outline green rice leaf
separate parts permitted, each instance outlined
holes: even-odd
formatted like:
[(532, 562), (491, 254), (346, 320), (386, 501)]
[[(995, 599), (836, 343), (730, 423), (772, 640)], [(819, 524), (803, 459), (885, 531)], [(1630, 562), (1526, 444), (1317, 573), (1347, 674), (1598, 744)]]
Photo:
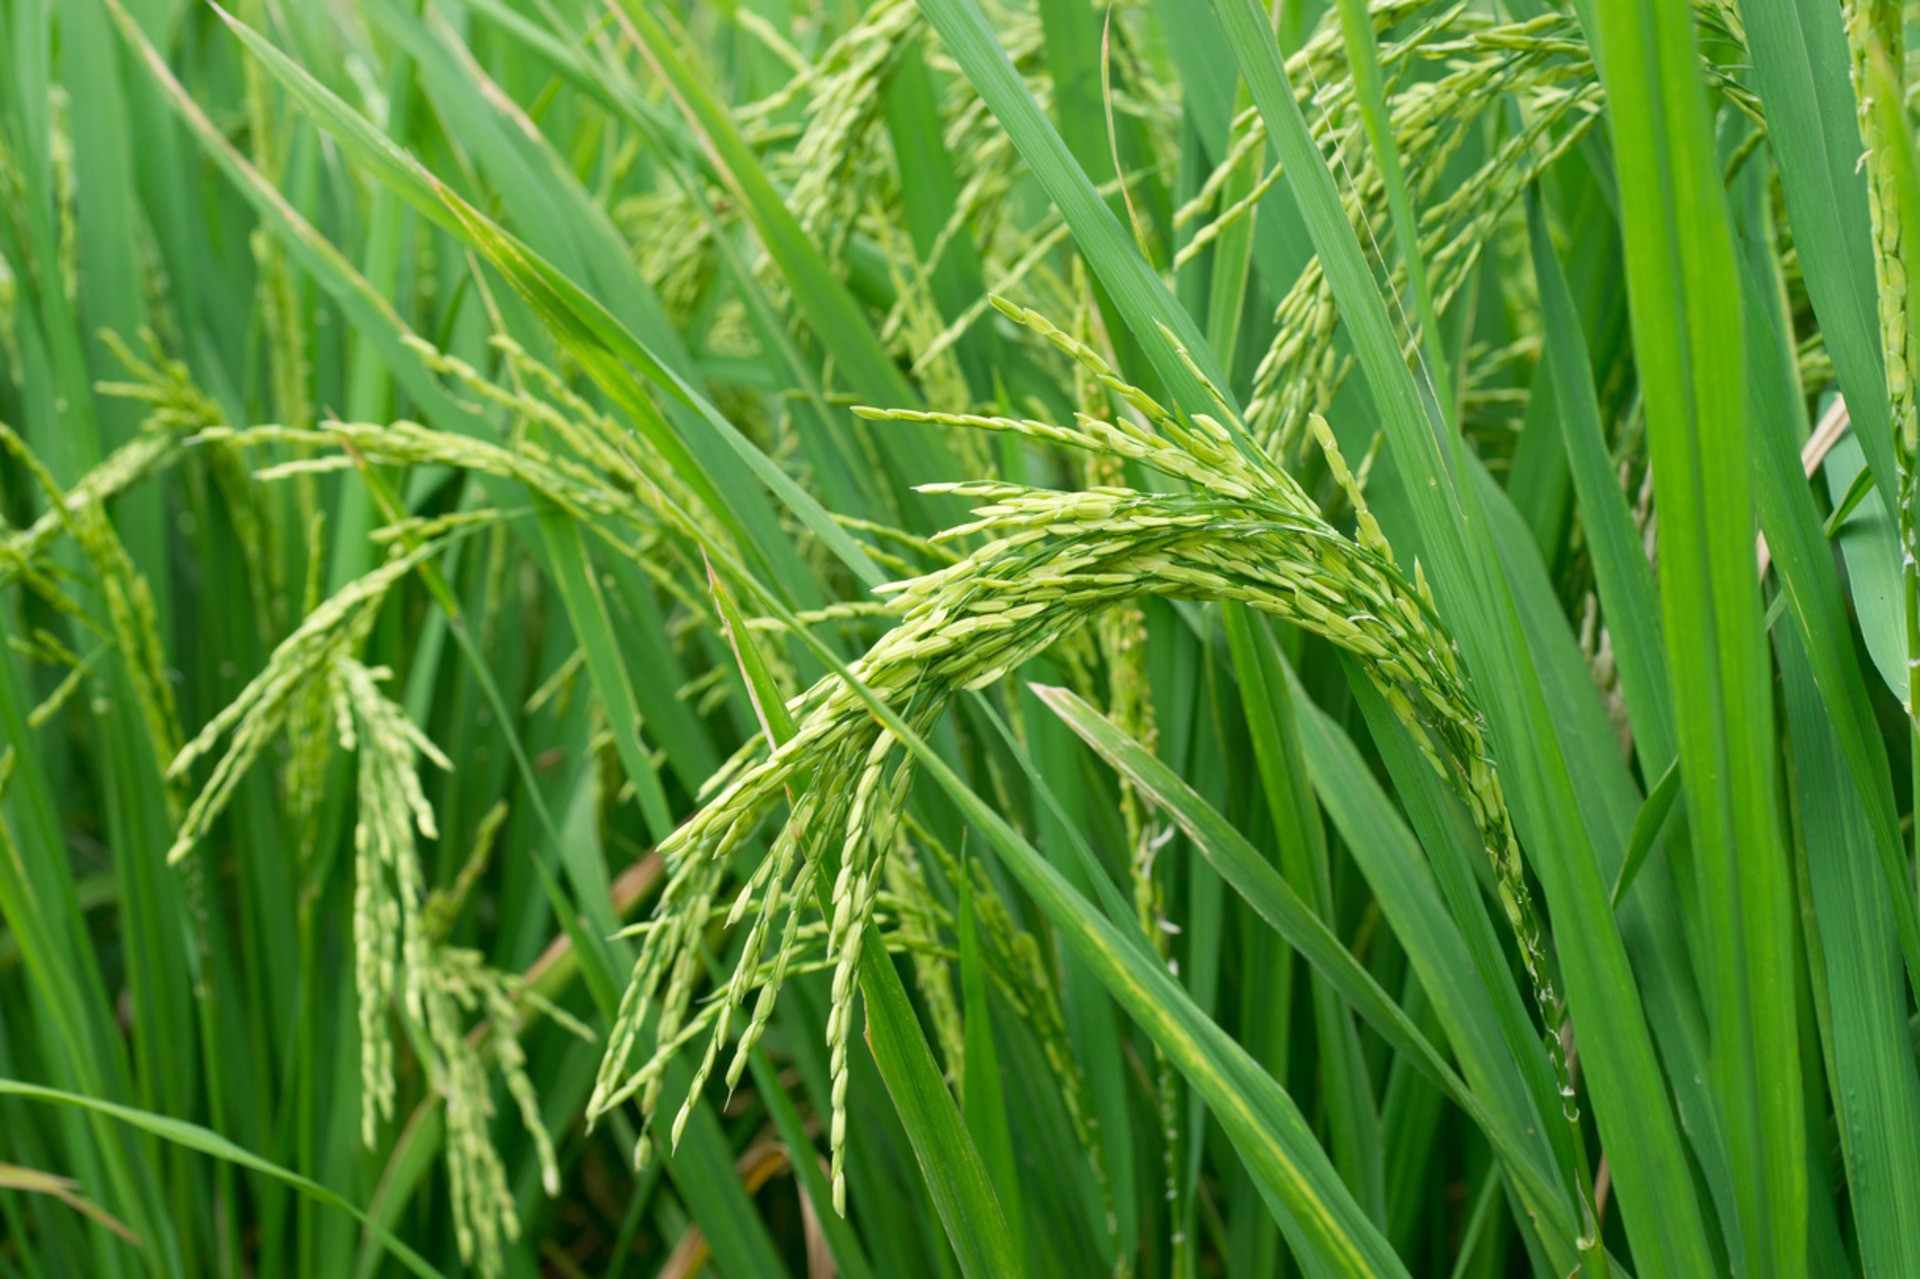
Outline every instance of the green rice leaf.
[(1726, 303), (1740, 294), (1731, 233), (1689, 21), (1679, 9), (1637, 0), (1610, 0), (1597, 6), (1601, 63), (1619, 162), (1629, 306), (1645, 403), (1660, 520), (1661, 584), (1670, 679), (1695, 871), (1700, 884), (1706, 995), (1713, 1030), (1712, 1077), (1733, 1171), (1738, 1217), (1728, 1230), (1749, 1274), (1798, 1273), (1806, 1259), (1805, 1161), (1792, 971), (1791, 885), (1779, 830), (1769, 751), (1773, 728), (1762, 613), (1752, 570), (1753, 488), (1747, 471), (1722, 460), (1748, 456), (1750, 447), (1742, 325)]

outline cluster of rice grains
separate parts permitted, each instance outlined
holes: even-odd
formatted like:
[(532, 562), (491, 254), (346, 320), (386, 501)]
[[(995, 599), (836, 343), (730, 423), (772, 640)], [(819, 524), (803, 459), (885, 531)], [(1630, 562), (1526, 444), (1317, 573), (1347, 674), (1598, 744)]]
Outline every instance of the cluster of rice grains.
[[(1552, 12), (1518, 23), (1497, 24), (1457, 3), (1435, 14), (1381, 50), (1386, 72), (1405, 74), (1415, 59), (1440, 61), (1445, 71), (1435, 79), (1412, 79), (1391, 103), (1396, 142), (1414, 194), (1423, 202), (1421, 252), (1432, 274), (1435, 305), (1443, 310), (1466, 284), (1504, 216), (1524, 189), (1585, 135), (1597, 118), (1602, 95), (1575, 19)], [(1310, 262), (1275, 308), (1276, 335), (1258, 365), (1246, 418), (1255, 438), (1282, 457), (1298, 459), (1311, 448), (1306, 425), (1312, 413), (1325, 411), (1354, 367), (1353, 355), (1334, 346), (1337, 317), (1332, 291), (1316, 260)], [(1339, 73), (1344, 54), (1338, 26), (1328, 26), (1290, 60), (1289, 72), (1315, 136), (1343, 174), (1342, 194), (1349, 218), (1374, 244), (1392, 244), (1385, 185), (1355, 108), (1352, 79)], [(1234, 177), (1263, 163), (1266, 126), (1251, 107), (1235, 119), (1233, 144), (1219, 167), (1175, 218), (1185, 225), (1216, 209), (1197, 229), (1175, 262), (1186, 261), (1251, 212), (1285, 175), (1279, 164), (1265, 171), (1240, 197), (1221, 205)], [(1522, 104), (1522, 123), (1463, 176), (1455, 170), (1464, 144), (1483, 133), (1484, 112), (1505, 110), (1512, 101)], [(1386, 25), (1427, 6), (1411, 2), (1373, 8), (1377, 24)], [(1404, 266), (1396, 261), (1388, 276), (1394, 292), (1405, 294)], [(1410, 359), (1421, 339), (1416, 328), (1404, 335)], [(1435, 194), (1444, 174), (1450, 190)]]
[[(308, 612), (247, 687), (174, 756), (168, 776), (180, 781), (225, 738), (228, 743), (181, 821), (171, 858), (184, 858), (225, 809), (241, 779), (283, 734), (295, 744), (281, 779), (298, 811), (318, 808), (333, 744), (357, 757), (353, 879), (353, 972), (361, 1054), (361, 1139), (374, 1149), (381, 1123), (393, 1119), (397, 1096), (393, 1017), (401, 1013), (431, 1089), (445, 1105), (447, 1180), (459, 1253), (483, 1275), (503, 1274), (503, 1247), (519, 1234), (508, 1172), (492, 1141), (493, 1075), (499, 1075), (533, 1144), (545, 1192), (559, 1194), (559, 1169), (517, 1034), (528, 1014), (544, 1014), (587, 1040), (592, 1032), (514, 975), (494, 969), (481, 952), (448, 943), (453, 922), (483, 868), (506, 810), (499, 806), (480, 825), (468, 863), (450, 888), (427, 891), (418, 837), (440, 838), (419, 774), (420, 759), (448, 769), (452, 764), (381, 687), (391, 674), (357, 660), (380, 608), (400, 580), (444, 551), (448, 533), (473, 520), (451, 517), (383, 531), (381, 542), (412, 542)], [(326, 430), (208, 428), (195, 441), (204, 446), (358, 446), (375, 459), (454, 459), (475, 469), (552, 480), (551, 492), (597, 510), (612, 497), (541, 470), (539, 456), (515, 459), (503, 449), (405, 424), (356, 428), (334, 424)], [(254, 473), (260, 479), (327, 468), (339, 455), (322, 455)]]
[[(570, 510), (627, 515), (617, 490), (542, 465), (547, 456), (534, 447), (513, 451), (404, 424), (316, 429), (269, 426), (235, 432), (176, 360), (142, 358), (110, 338), (132, 380), (102, 384), (102, 391), (148, 405), (144, 429), (64, 492), (13, 431), (0, 424), (0, 441), (45, 489), (49, 509), (37, 521), (0, 539), (0, 574), (28, 585), (58, 610), (76, 612), (50, 559), (60, 534), (70, 534), (95, 571), (113, 639), (127, 655), (128, 688), (171, 784), (178, 830), (168, 860), (183, 863), (229, 804), (243, 777), (285, 737), (292, 745), (279, 776), (293, 809), (304, 812), (322, 791), (333, 746), (357, 754), (353, 947), (362, 1095), (361, 1137), (374, 1149), (382, 1122), (393, 1118), (397, 1094), (392, 1015), (404, 1013), (431, 1087), (445, 1103), (450, 1196), (460, 1256), (484, 1275), (503, 1273), (503, 1244), (519, 1232), (506, 1169), (490, 1135), (496, 1071), (530, 1135), (548, 1193), (558, 1192), (558, 1168), (516, 1033), (529, 1011), (544, 1013), (586, 1039), (592, 1032), (512, 975), (491, 968), (479, 951), (450, 945), (448, 935), (506, 814), (503, 805), (482, 822), (471, 858), (450, 889), (427, 891), (416, 836), (438, 837), (418, 772), (420, 758), (449, 769), (449, 761), (380, 686), (390, 674), (356, 659), (396, 583), (444, 550), (458, 516), (381, 530), (376, 541), (410, 543), (327, 599), (314, 600), (256, 677), (184, 746), (148, 589), (104, 512), (104, 504), (138, 482), (194, 453), (231, 498), (236, 524), (249, 518), (248, 485), (352, 464), (343, 448), (380, 461), (436, 460), (527, 481)], [(571, 401), (564, 419), (542, 399), (485, 385), (524, 419), (545, 413), (574, 435), (598, 422)], [(34, 716), (44, 719), (77, 684), (85, 665), (63, 651), (34, 654), (73, 665), (74, 673)], [(224, 739), (226, 744), (191, 802), (177, 802), (179, 788)], [(549, 379), (508, 345), (508, 365), (553, 394)], [(248, 473), (244, 454), (262, 447), (294, 459)], [(260, 531), (249, 526), (250, 566), (262, 582)], [(483, 385), (475, 372), (443, 360), (445, 371)], [(197, 862), (186, 862), (193, 893), (203, 892)]]
[[(1417, 564), (1411, 580), (1401, 571), (1324, 423), (1313, 419), (1330, 467), (1359, 518), (1356, 539), (1341, 535), (1285, 470), (1251, 447), (1231, 408), (1215, 393), (1218, 414), (1176, 415), (1121, 377), (1093, 350), (1031, 311), (1003, 304), (1007, 316), (1046, 340), (1093, 376), (1120, 410), (1110, 421), (1079, 413), (1072, 427), (1022, 419), (912, 410), (858, 409), (869, 420), (933, 423), (1001, 432), (1135, 462), (1191, 486), (1185, 493), (1156, 494), (1109, 486), (1069, 493), (989, 481), (929, 486), (980, 501), (975, 521), (949, 530), (940, 540), (985, 539), (955, 564), (887, 588), (899, 623), (850, 668), (919, 733), (962, 691), (983, 689), (1110, 607), (1150, 595), (1241, 603), (1322, 636), (1357, 657), (1435, 768), (1460, 791), (1492, 857), (1506, 914), (1520, 939), (1557, 1059), (1559, 1014), (1499, 780), (1453, 644), (1437, 618)], [(847, 1063), (855, 987), (889, 853), (899, 838), (913, 761), (843, 680), (827, 677), (790, 703), (798, 729), (790, 740), (745, 760), (717, 795), (661, 847), (672, 873), (645, 936), (587, 1112), (594, 1117), (636, 1095), (650, 1124), (669, 1064), (700, 1031), (707, 1040), (688, 1101), (669, 1129), (675, 1140), (750, 995), (756, 999), (726, 1072), (730, 1087), (739, 1080), (786, 977), (801, 963), (833, 969), (829, 1043), (833, 1113), (830, 1126), (835, 1202), (844, 1209)], [(700, 1012), (693, 1008), (714, 920), (747, 928), (734, 969)], [(743, 877), (723, 915), (714, 904), (737, 858)], [(752, 843), (763, 822), (788, 807), (765, 853)], [(657, 1044), (645, 1061), (634, 1062), (643, 1039)], [(642, 1136), (636, 1158), (648, 1158), (652, 1139)]]
[(264, 669), (174, 757), (169, 777), (182, 778), (226, 737), (226, 748), (181, 823), (171, 858), (178, 861), (205, 835), (246, 773), (284, 733), (296, 744), (283, 778), (290, 793), (312, 792), (323, 786), (331, 739), (357, 756), (353, 930), (355, 983), (361, 1055), (361, 1139), (375, 1149), (381, 1123), (394, 1117), (396, 1086), (392, 1017), (404, 1014), (431, 1087), (446, 1104), (448, 1180), (460, 1256), (486, 1276), (503, 1273), (503, 1244), (519, 1233), (507, 1172), (491, 1136), (493, 1072), (498, 1072), (533, 1142), (547, 1193), (558, 1193), (558, 1168), (516, 1033), (529, 1010), (545, 1013), (585, 1038), (592, 1032), (510, 975), (489, 967), (481, 952), (447, 944), (452, 921), (483, 864), (505, 809), (483, 821), (472, 857), (451, 889), (427, 892), (416, 837), (439, 837), (418, 773), (421, 757), (444, 769), (452, 764), (380, 687), (391, 672), (365, 666), (356, 657), (387, 595), (399, 580), (444, 548), (444, 541), (430, 538), (383, 563), (320, 604), (275, 650)]
[[(801, 224), (838, 262), (857, 233), (882, 249), (896, 297), (881, 333), (923, 382), (930, 401), (953, 409), (990, 389), (976, 378), (971, 397), (953, 362), (955, 348), (989, 308), (985, 296), (944, 320), (932, 294), (934, 273), (960, 239), (968, 239), (989, 291), (1059, 315), (1078, 306), (1084, 290), (1056, 265), (1068, 230), (1054, 210), (1019, 219), (1012, 193), (1023, 176), (1019, 156), (963, 75), (939, 76), (941, 130), (959, 181), (951, 214), (929, 246), (911, 245), (883, 90), (904, 57), (922, 58), (937, 71), (952, 69), (913, 5), (890, 1), (873, 6), (779, 92), (740, 110), (743, 130), (759, 143), (792, 136), (792, 146), (768, 152)], [(1501, 22), (1460, 2), (1435, 9), (1423, 0), (1384, 0), (1371, 6), (1376, 30), (1404, 27), (1382, 50), (1397, 142), (1413, 193), (1422, 203), (1422, 247), (1437, 307), (1444, 308), (1467, 286), (1522, 191), (1592, 129), (1603, 100), (1590, 55), (1575, 19), (1559, 13)], [(1338, 320), (1331, 289), (1311, 260), (1274, 305), (1274, 337), (1259, 359), (1245, 418), (1253, 437), (1282, 459), (1300, 462), (1312, 454), (1307, 418), (1327, 409), (1353, 369), (1353, 356), (1334, 341)], [(1394, 258), (1384, 182), (1365, 139), (1337, 23), (1322, 24), (1287, 65), (1316, 138), (1343, 175), (1342, 197), (1356, 229)], [(1174, 219), (1175, 232), (1189, 232), (1177, 250), (1149, 248), (1178, 268), (1250, 217), (1285, 175), (1268, 157), (1264, 123), (1251, 107), (1235, 117), (1226, 154)], [(1122, 179), (1131, 185), (1173, 172), (1179, 108), (1116, 26), (1110, 54), (1115, 115), (1140, 120), (1148, 151)], [(1044, 32), (1032, 11), (993, 7), (996, 35), (1044, 109), (1051, 98)], [(661, 273), (686, 273), (707, 256), (700, 219), (676, 192), (649, 207), (650, 215), (685, 227), (703, 249), (662, 259)], [(1391, 287), (1405, 291), (1404, 267), (1383, 262)], [(784, 288), (770, 261), (762, 260), (771, 294)], [(1416, 329), (1403, 335), (1410, 355), (1421, 339)], [(1437, 75), (1412, 74), (1422, 64), (1439, 64)]]

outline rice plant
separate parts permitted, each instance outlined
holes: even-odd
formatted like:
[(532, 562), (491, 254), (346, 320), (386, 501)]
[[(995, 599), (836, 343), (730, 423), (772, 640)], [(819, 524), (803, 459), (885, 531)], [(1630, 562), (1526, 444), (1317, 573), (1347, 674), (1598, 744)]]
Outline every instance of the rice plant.
[(1908, 324), (1907, 259), (1920, 227), (1910, 10), (1887, 0), (753, 0), (0, 1), (0, 1276), (963, 1276), (1653, 1276), (1920, 1276), (1920, 899), (1914, 877), (1920, 647), (1920, 332)]

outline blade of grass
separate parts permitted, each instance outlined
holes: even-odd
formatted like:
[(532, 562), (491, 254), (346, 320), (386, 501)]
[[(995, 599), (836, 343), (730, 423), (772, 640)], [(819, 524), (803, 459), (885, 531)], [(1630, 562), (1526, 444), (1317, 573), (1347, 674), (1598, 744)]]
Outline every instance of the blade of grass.
[[(1300, 749), (1291, 694), (1268, 636), (1242, 606), (1230, 605), (1223, 612), (1239, 690), (1286, 881), (1323, 920), (1334, 918), (1335, 900), (1324, 830)], [(1329, 1123), (1344, 1176), (1378, 1223), (1386, 1220), (1384, 1172), (1365, 1148), (1371, 1144), (1377, 1153), (1378, 1117), (1374, 1112), (1372, 1085), (1353, 1024), (1330, 986), (1316, 976), (1312, 994)], [(1362, 1141), (1370, 1129), (1376, 1142)]]
[(621, 661), (606, 606), (577, 525), (552, 505), (536, 497), (539, 524), (551, 558), (555, 585), (564, 600), (567, 613), (585, 653), (591, 677), (602, 698), (607, 722), (628, 777), (638, 791), (640, 806), (653, 841), (664, 840), (674, 825), (660, 781), (648, 750), (639, 737), (639, 714), (625, 664)]
[[(1109, 1241), (1131, 1249), (1141, 1232), (1135, 1133), (1128, 1078), (1128, 1040), (1124, 1021), (1097, 976), (1069, 952), (1062, 956), (1064, 1008), (1070, 1045), (1082, 1066), (1092, 1099), (1091, 1114), (1097, 1123), (1113, 1218)], [(1042, 850), (1082, 895), (1091, 897), (1113, 886), (1104, 867), (1079, 851), (1092, 820), (1084, 790), (1070, 782), (1084, 775), (1088, 762), (1085, 751), (1059, 719), (1045, 712), (1029, 685), (1023, 685), (1019, 704), (1028, 728), (1028, 743), (1035, 776), (1057, 780), (1057, 785), (1033, 785), (1043, 796), (1034, 819)], [(1031, 669), (1037, 679), (1059, 674), (1044, 658)]]
[(1661, 616), (1651, 570), (1608, 449), (1583, 331), (1548, 231), (1545, 211), (1537, 191), (1530, 194), (1527, 205), (1533, 261), (1546, 331), (1544, 360), (1549, 367), (1564, 445), (1594, 566), (1594, 571), (1643, 765), (1650, 774), (1664, 773), (1676, 756)]
[(1414, 304), (1413, 318), (1419, 325), (1423, 375), (1432, 381), (1431, 390), (1441, 415), (1450, 420), (1454, 415), (1449, 361), (1435, 310), (1428, 273), (1420, 245), (1419, 224), (1402, 167), (1386, 97), (1378, 46), (1367, 0), (1338, 0), (1340, 25), (1351, 71), (1354, 94), (1387, 198), (1396, 251), (1404, 264)]
[(1831, 1060), (1835, 1076), (1831, 1083), (1862, 1260), (1866, 1274), (1899, 1274), (1920, 1264), (1920, 1214), (1912, 1205), (1913, 1183), (1897, 1171), (1920, 1159), (1920, 1080), (1914, 1068), (1894, 921), (1876, 865), (1875, 834), (1855, 782), (1846, 769), (1836, 729), (1816, 687), (1797, 631), (1784, 631), (1775, 636), (1783, 671), (1796, 777), (1809, 854), (1807, 862), (1818, 915), (1832, 1026)]
[(317, 1202), (347, 1214), (380, 1237), (382, 1242), (409, 1271), (426, 1279), (444, 1279), (442, 1272), (348, 1201), (318, 1183), (271, 1162), (201, 1126), (117, 1103), (0, 1077), (0, 1094), (76, 1108), (113, 1119), (168, 1142), (260, 1173), (284, 1183)]
[(1023, 1255), (1024, 1216), (993, 1028), (973, 906), (973, 884), (965, 880), (958, 888), (958, 925), (964, 1028), (963, 1114), (967, 1128), (987, 1166), (1006, 1217), (1015, 1255)]
[(1920, 980), (1920, 918), (1907, 868), (1887, 747), (1874, 719), (1865, 678), (1856, 659), (1845, 604), (1825, 531), (1801, 466), (1800, 448), (1807, 426), (1790, 365), (1791, 351), (1781, 308), (1768, 304), (1769, 295), (1779, 296), (1758, 274), (1776, 269), (1759, 261), (1763, 247), (1751, 237), (1742, 282), (1750, 318), (1748, 346), (1756, 439), (1753, 471), (1759, 516), (1780, 584), (1802, 641), (1802, 651), (1835, 728), (1835, 738), (1873, 832), (1873, 842), (1910, 980)]
[(1675, 811), (1675, 802), (1681, 791), (1677, 758), (1666, 770), (1647, 797), (1635, 821), (1625, 855), (1611, 895), (1616, 910), (1625, 898), (1645, 861), (1667, 828), (1668, 821)]
[(1842, 14), (1814, 0), (1751, 0), (1742, 10), (1755, 87), (1766, 112), (1769, 149), (1774, 157), (1807, 292), (1874, 475), (1888, 493), (1897, 490), (1892, 428), (1888, 416), (1868, 209), (1868, 182), (1859, 160), (1862, 143)]
[(1739, 292), (1730, 226), (1689, 19), (1678, 9), (1644, 0), (1605, 0), (1597, 5), (1597, 36), (1619, 168), (1629, 305), (1660, 513), (1661, 590), (1682, 777), (1686, 785), (1713, 1032), (1712, 1077), (1730, 1152), (1739, 1220), (1732, 1224), (1748, 1275), (1799, 1274), (1806, 1268), (1806, 1168), (1792, 977), (1791, 892), (1778, 824), (1769, 747), (1774, 738), (1762, 615), (1752, 567), (1753, 494), (1746, 470), (1714, 461), (1749, 456), (1743, 325), (1726, 303)]
[(1837, 505), (1863, 475), (1870, 481), (1851, 514), (1838, 523), (1833, 535), (1847, 567), (1849, 596), (1857, 617), (1861, 636), (1884, 686), (1903, 704), (1908, 690), (1904, 625), (1904, 590), (1897, 530), (1891, 513), (1881, 494), (1859, 442), (1850, 431), (1829, 452), (1824, 468), (1830, 500)]

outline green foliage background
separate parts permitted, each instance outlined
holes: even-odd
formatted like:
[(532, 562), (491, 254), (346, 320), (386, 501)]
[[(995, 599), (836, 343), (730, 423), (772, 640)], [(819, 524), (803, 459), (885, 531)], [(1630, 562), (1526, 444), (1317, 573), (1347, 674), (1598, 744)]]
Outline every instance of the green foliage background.
[(1892, 0), (1299, 0), (898, 0), (655, 5), (644, 0), (0, 0), (0, 1272), (8, 1275), (1355, 1276), (1920, 1274), (1912, 670), (1920, 660), (1915, 373), (1904, 261), (1920, 232), (1905, 6)]

